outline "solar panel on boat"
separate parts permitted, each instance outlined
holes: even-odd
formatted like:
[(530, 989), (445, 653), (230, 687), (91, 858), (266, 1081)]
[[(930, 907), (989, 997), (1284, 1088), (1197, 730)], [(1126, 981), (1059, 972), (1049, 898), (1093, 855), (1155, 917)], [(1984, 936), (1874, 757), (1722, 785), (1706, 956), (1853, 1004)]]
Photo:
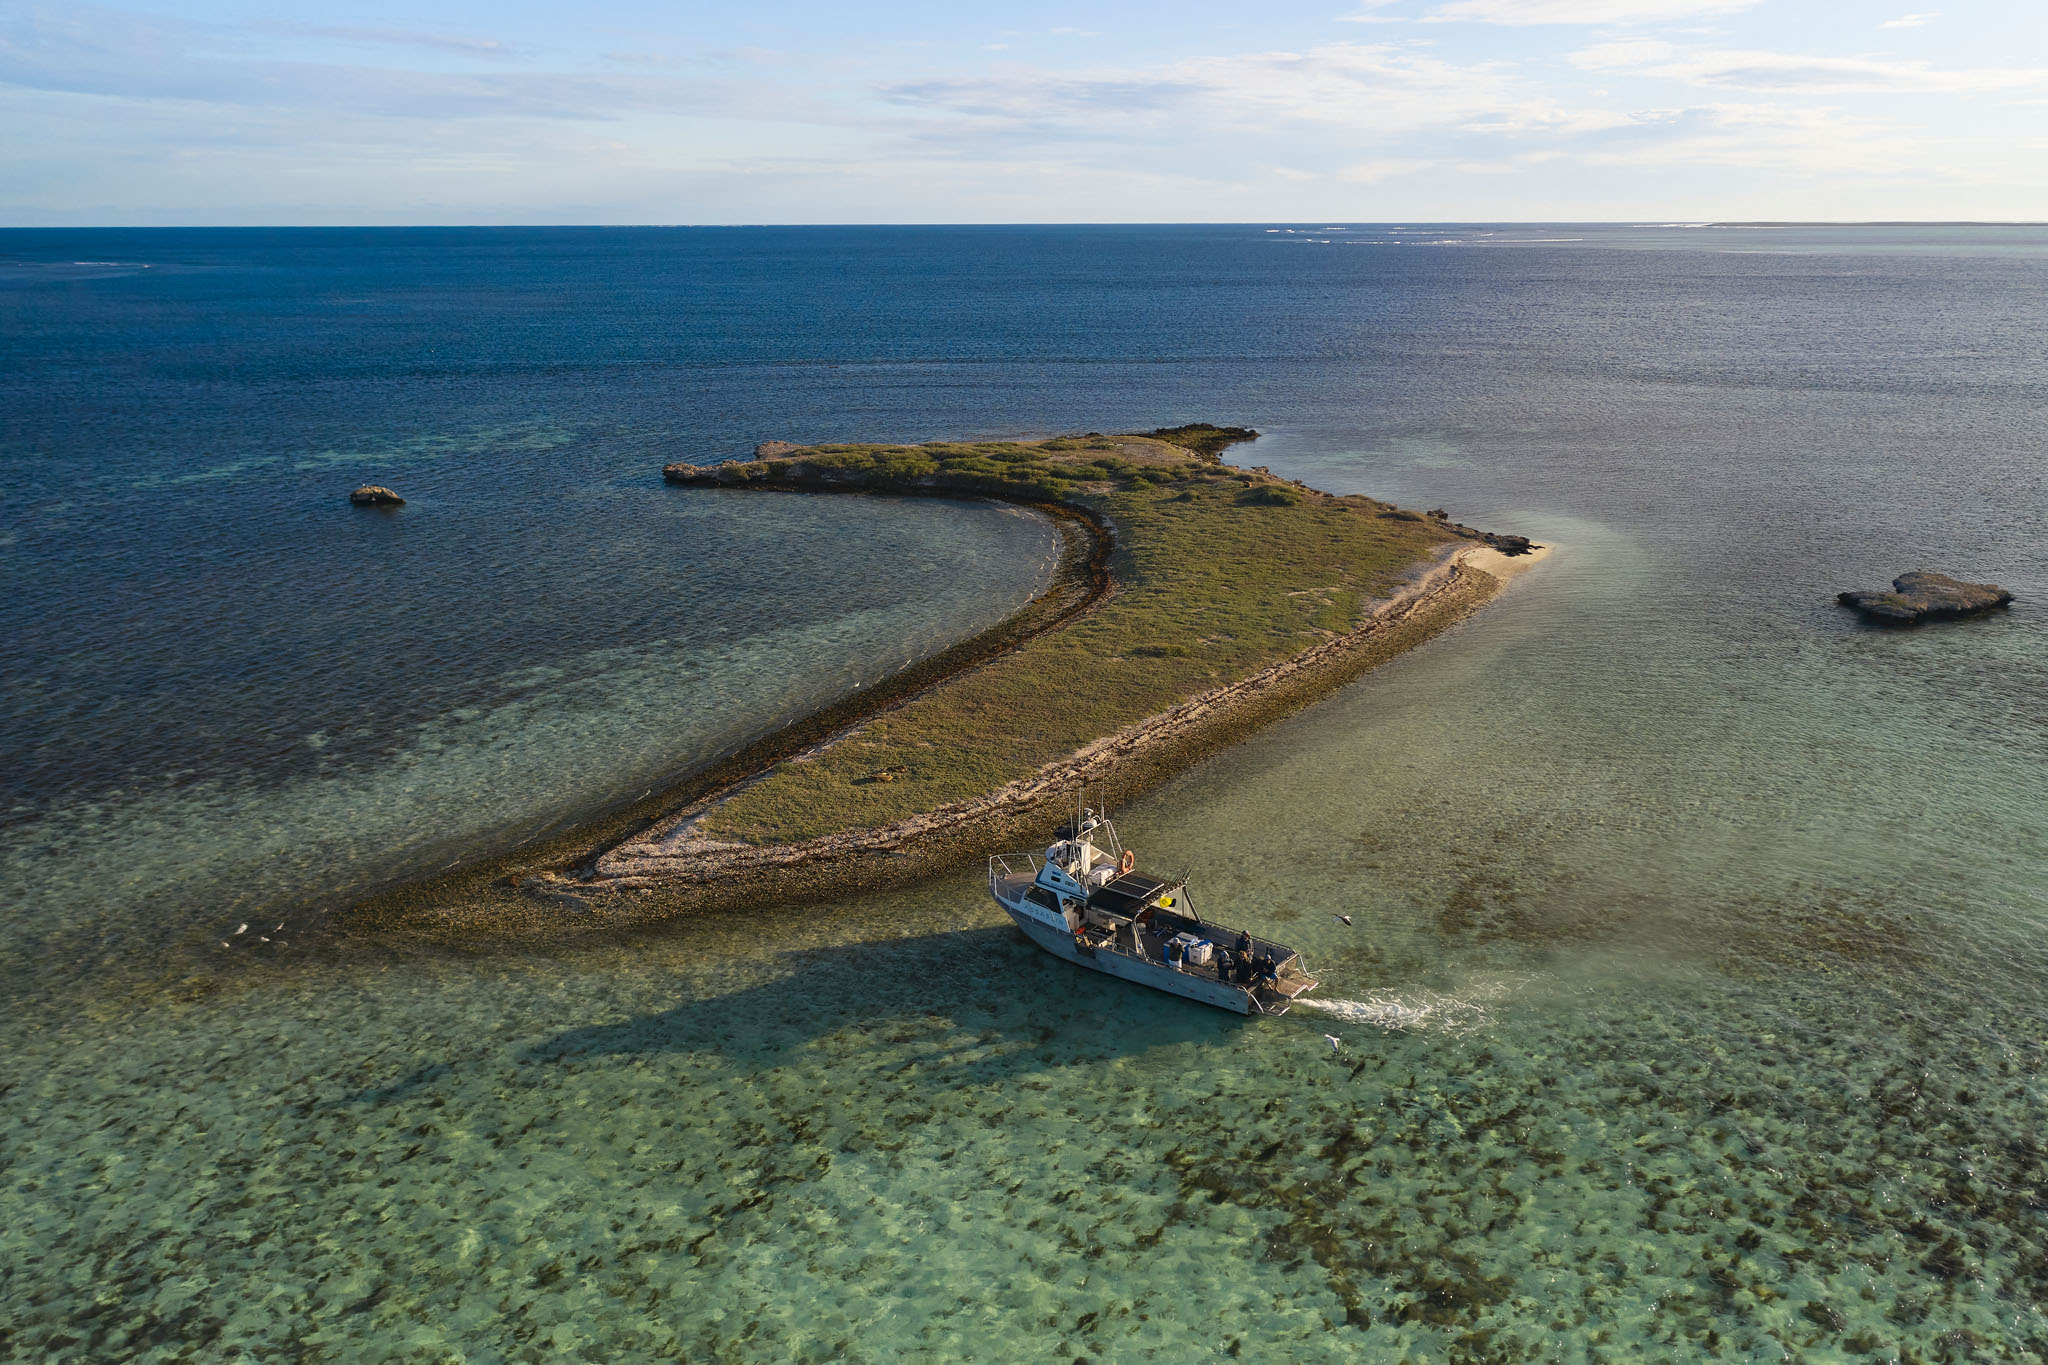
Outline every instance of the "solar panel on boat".
[(1092, 906), (1112, 914), (1131, 916), (1147, 902), (1166, 888), (1168, 884), (1161, 880), (1133, 872), (1123, 874), (1094, 892), (1089, 899)]

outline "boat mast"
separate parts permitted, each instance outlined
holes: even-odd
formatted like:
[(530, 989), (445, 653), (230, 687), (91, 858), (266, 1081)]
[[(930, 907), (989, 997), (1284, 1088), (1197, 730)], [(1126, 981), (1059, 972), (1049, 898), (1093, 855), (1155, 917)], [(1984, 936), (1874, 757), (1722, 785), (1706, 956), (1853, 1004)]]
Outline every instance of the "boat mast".
[(1086, 815), (1084, 786), (1077, 784), (1076, 793), (1076, 815), (1073, 827), (1076, 846), (1076, 856), (1079, 869), (1079, 879), (1086, 888), (1088, 875), (1092, 870), (1091, 844), (1084, 828)]

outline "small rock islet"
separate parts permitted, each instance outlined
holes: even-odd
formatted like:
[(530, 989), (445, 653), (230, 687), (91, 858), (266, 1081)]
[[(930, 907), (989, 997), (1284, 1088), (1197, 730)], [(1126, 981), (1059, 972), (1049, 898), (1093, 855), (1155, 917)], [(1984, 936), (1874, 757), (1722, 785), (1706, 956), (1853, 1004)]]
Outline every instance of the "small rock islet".
[(1865, 619), (1877, 624), (1903, 626), (1930, 620), (1956, 619), (2006, 607), (2015, 599), (2012, 593), (1994, 584), (1965, 582), (1934, 572), (1914, 571), (1894, 579), (1891, 591), (1845, 591), (1838, 594), (1838, 603), (1857, 609)]

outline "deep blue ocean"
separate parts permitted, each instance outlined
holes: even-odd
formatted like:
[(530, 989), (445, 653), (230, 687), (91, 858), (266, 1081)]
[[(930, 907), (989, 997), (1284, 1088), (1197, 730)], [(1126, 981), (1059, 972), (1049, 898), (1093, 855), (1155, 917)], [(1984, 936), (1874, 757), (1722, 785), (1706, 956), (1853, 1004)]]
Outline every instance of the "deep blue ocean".
[[(2048, 568), (2048, 228), (1264, 225), (1206, 227), (0, 231), (0, 447), (12, 506), (0, 536), (0, 1016), (0, 1357), (922, 1359), (2034, 1359), (2048, 1351), (2048, 1032)], [(511, 954), (354, 945), (327, 918), (352, 898), (588, 819), (1010, 612), (1045, 582), (1055, 544), (1042, 521), (987, 505), (704, 493), (662, 486), (661, 464), (745, 455), (758, 440), (908, 440), (1137, 429), (1204, 419), (1263, 431), (1236, 459), (1554, 543), (1557, 552), (1472, 622), (1124, 811), (1125, 838), (1200, 876), (1224, 915), (1304, 944), (1333, 1004), (1249, 1028), (1045, 962), (1003, 925), (971, 870), (912, 891)], [(1862, 627), (1832, 596), (1919, 567), (2004, 583), (2020, 600), (1999, 617), (1899, 633)], [(409, 499), (390, 513), (346, 505), (366, 481)], [(257, 953), (232, 930), (286, 925)]]

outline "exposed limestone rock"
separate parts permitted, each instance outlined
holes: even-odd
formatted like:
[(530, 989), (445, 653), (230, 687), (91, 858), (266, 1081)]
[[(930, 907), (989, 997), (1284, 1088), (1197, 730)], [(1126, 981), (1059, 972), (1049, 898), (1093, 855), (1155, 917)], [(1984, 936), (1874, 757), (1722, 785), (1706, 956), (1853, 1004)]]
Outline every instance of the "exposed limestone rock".
[(803, 452), (808, 447), (785, 441), (772, 440), (759, 443), (754, 452), (755, 459), (766, 459), (779, 458)]
[(388, 487), (376, 485), (366, 485), (353, 490), (349, 496), (351, 504), (357, 506), (396, 506), (405, 504), (405, 499)]
[(2013, 602), (2013, 594), (1993, 584), (1969, 583), (1931, 572), (1917, 571), (1895, 578), (1890, 592), (1845, 591), (1838, 594), (1838, 603), (1857, 609), (1868, 620), (1881, 625), (1914, 625), (1926, 620), (1954, 619), (2004, 607)]

